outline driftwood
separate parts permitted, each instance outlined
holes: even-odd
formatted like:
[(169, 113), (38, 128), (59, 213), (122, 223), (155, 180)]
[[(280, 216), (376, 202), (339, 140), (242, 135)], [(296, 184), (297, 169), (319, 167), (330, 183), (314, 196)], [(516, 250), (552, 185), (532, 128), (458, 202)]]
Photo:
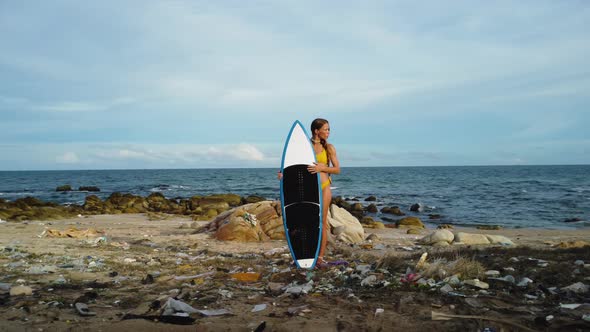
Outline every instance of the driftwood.
[(503, 319), (486, 316), (472, 315), (458, 315), (448, 314), (432, 311), (431, 312), (431, 316), (432, 320), (450, 320), (455, 318), (464, 319), (477, 319), (491, 321), (509, 325), (516, 327), (523, 331), (532, 332), (536, 331), (527, 327), (512, 321), (507, 320)]

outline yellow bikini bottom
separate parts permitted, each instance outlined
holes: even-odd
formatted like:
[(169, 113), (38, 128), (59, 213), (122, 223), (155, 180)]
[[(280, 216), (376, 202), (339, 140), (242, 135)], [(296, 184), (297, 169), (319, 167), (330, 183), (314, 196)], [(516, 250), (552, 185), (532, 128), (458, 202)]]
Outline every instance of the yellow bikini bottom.
[(321, 188), (322, 190), (326, 188), (327, 186), (331, 184), (331, 180), (329, 177), (329, 179), (321, 183)]

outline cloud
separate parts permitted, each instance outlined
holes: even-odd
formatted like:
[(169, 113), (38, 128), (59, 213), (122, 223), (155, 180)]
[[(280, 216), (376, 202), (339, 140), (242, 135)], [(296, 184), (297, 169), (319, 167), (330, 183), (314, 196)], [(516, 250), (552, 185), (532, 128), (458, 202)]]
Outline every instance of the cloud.
[(80, 162), (80, 160), (78, 156), (75, 152), (67, 152), (57, 157), (56, 160), (58, 163), (71, 164), (75, 164)]

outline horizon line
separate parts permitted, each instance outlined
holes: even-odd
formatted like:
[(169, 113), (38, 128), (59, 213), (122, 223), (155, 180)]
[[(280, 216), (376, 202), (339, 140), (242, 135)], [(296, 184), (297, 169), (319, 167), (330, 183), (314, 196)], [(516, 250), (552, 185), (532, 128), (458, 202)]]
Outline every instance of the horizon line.
[[(40, 172), (63, 171), (134, 171), (157, 170), (219, 170), (242, 169), (275, 169), (278, 167), (196, 167), (192, 168), (115, 168), (93, 169), (20, 169), (22, 170), (12, 169), (0, 170), (0, 172)], [(349, 168), (403, 168), (450, 167), (529, 167), (534, 166), (538, 167), (541, 166), (545, 167), (550, 166), (590, 166), (590, 164), (486, 164), (488, 165), (480, 164), (475, 165), (410, 165), (400, 166), (402, 165), (394, 166), (343, 166), (344, 169)]]

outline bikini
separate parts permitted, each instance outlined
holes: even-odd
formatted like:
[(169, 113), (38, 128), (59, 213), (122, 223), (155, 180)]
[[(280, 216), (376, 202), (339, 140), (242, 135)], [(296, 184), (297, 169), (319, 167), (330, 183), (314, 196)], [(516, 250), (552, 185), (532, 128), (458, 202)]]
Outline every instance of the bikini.
[[(317, 163), (328, 164), (327, 152), (324, 148), (321, 153), (316, 154), (316, 159)], [(329, 177), (327, 180), (321, 183), (321, 188), (322, 190), (326, 188), (327, 186), (331, 184), (331, 180)]]

